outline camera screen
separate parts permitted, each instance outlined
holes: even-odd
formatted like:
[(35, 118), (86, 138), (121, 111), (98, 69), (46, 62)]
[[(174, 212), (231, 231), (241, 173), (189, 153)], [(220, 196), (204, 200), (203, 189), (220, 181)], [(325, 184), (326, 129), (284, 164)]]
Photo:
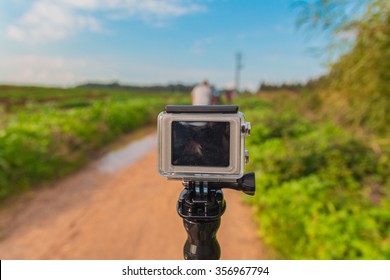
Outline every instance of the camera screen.
[(214, 122), (192, 121), (172, 121), (172, 165), (177, 166), (194, 166), (217, 167), (225, 167), (229, 166), (230, 150), (230, 122)]

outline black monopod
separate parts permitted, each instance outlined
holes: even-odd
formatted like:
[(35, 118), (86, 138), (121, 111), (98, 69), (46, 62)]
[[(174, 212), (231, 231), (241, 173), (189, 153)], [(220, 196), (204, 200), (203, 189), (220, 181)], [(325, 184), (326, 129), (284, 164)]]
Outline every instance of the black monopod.
[(255, 191), (255, 174), (251, 172), (246, 174), (235, 182), (195, 182), (193, 181), (183, 182), (185, 188), (181, 193), (177, 205), (177, 212), (183, 219), (184, 226), (187, 232), (188, 236), (184, 246), (184, 259), (189, 260), (219, 260), (221, 251), (216, 235), (220, 225), (222, 216), (226, 208), (226, 203), (223, 195), (222, 188), (228, 188), (238, 190), (250, 195), (254, 195)]

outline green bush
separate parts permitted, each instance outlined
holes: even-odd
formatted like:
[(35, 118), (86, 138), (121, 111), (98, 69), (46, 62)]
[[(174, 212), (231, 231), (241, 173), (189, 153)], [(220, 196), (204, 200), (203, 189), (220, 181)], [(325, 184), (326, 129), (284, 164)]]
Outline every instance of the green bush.
[[(388, 156), (376, 154), (368, 145), (354, 135), (331, 123), (326, 122), (312, 123), (295, 114), (295, 110), (277, 112), (269, 108), (257, 110), (252, 106), (246, 115), (252, 126), (252, 132), (247, 141), (252, 158), (247, 170), (255, 170), (257, 174), (257, 186), (256, 194), (251, 201), (255, 209), (261, 235), (265, 242), (275, 248), (282, 258), (293, 259), (390, 259), (390, 240), (389, 167)], [(243, 106), (242, 111), (247, 111)]]
[(90, 153), (119, 135), (133, 130), (155, 119), (157, 113), (163, 109), (163, 100), (150, 97), (143, 97), (117, 101), (97, 101), (86, 107), (61, 110), (46, 106), (32, 112), (26, 110), (9, 116), (4, 126), (0, 128), (0, 200), (48, 179), (57, 178), (73, 170), (84, 162)]

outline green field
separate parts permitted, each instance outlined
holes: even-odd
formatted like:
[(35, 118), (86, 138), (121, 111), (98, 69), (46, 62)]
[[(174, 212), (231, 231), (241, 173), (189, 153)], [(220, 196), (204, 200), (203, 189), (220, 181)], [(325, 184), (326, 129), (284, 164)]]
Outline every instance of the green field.
[(64, 176), (83, 164), (101, 147), (123, 134), (128, 133), (144, 125), (154, 123), (158, 112), (162, 111), (166, 103), (189, 103), (189, 97), (182, 94), (170, 95), (166, 94), (140, 93), (117, 90), (62, 89), (56, 88), (26, 87), (1, 86), (0, 92), (0, 201), (14, 194), (38, 185), (43, 182)]

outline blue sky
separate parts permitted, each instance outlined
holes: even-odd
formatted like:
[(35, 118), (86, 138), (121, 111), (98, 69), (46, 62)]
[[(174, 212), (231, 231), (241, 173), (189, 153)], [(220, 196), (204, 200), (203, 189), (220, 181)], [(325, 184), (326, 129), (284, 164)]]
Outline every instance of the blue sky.
[(325, 39), (309, 37), (305, 32), (294, 28), (298, 11), (292, 8), (293, 1), (287, 0), (72, 0), (0, 0), (0, 83), (57, 85), (68, 86), (90, 81), (109, 82), (118, 80), (122, 83), (143, 85), (152, 84), (163, 84), (179, 82), (194, 83), (206, 79), (220, 88), (234, 85), (235, 54), (240, 51), (243, 55), (241, 77), (242, 88), (256, 89), (261, 81), (274, 82), (304, 81), (317, 76), (326, 71), (321, 57), (310, 52), (310, 47), (325, 47)]

